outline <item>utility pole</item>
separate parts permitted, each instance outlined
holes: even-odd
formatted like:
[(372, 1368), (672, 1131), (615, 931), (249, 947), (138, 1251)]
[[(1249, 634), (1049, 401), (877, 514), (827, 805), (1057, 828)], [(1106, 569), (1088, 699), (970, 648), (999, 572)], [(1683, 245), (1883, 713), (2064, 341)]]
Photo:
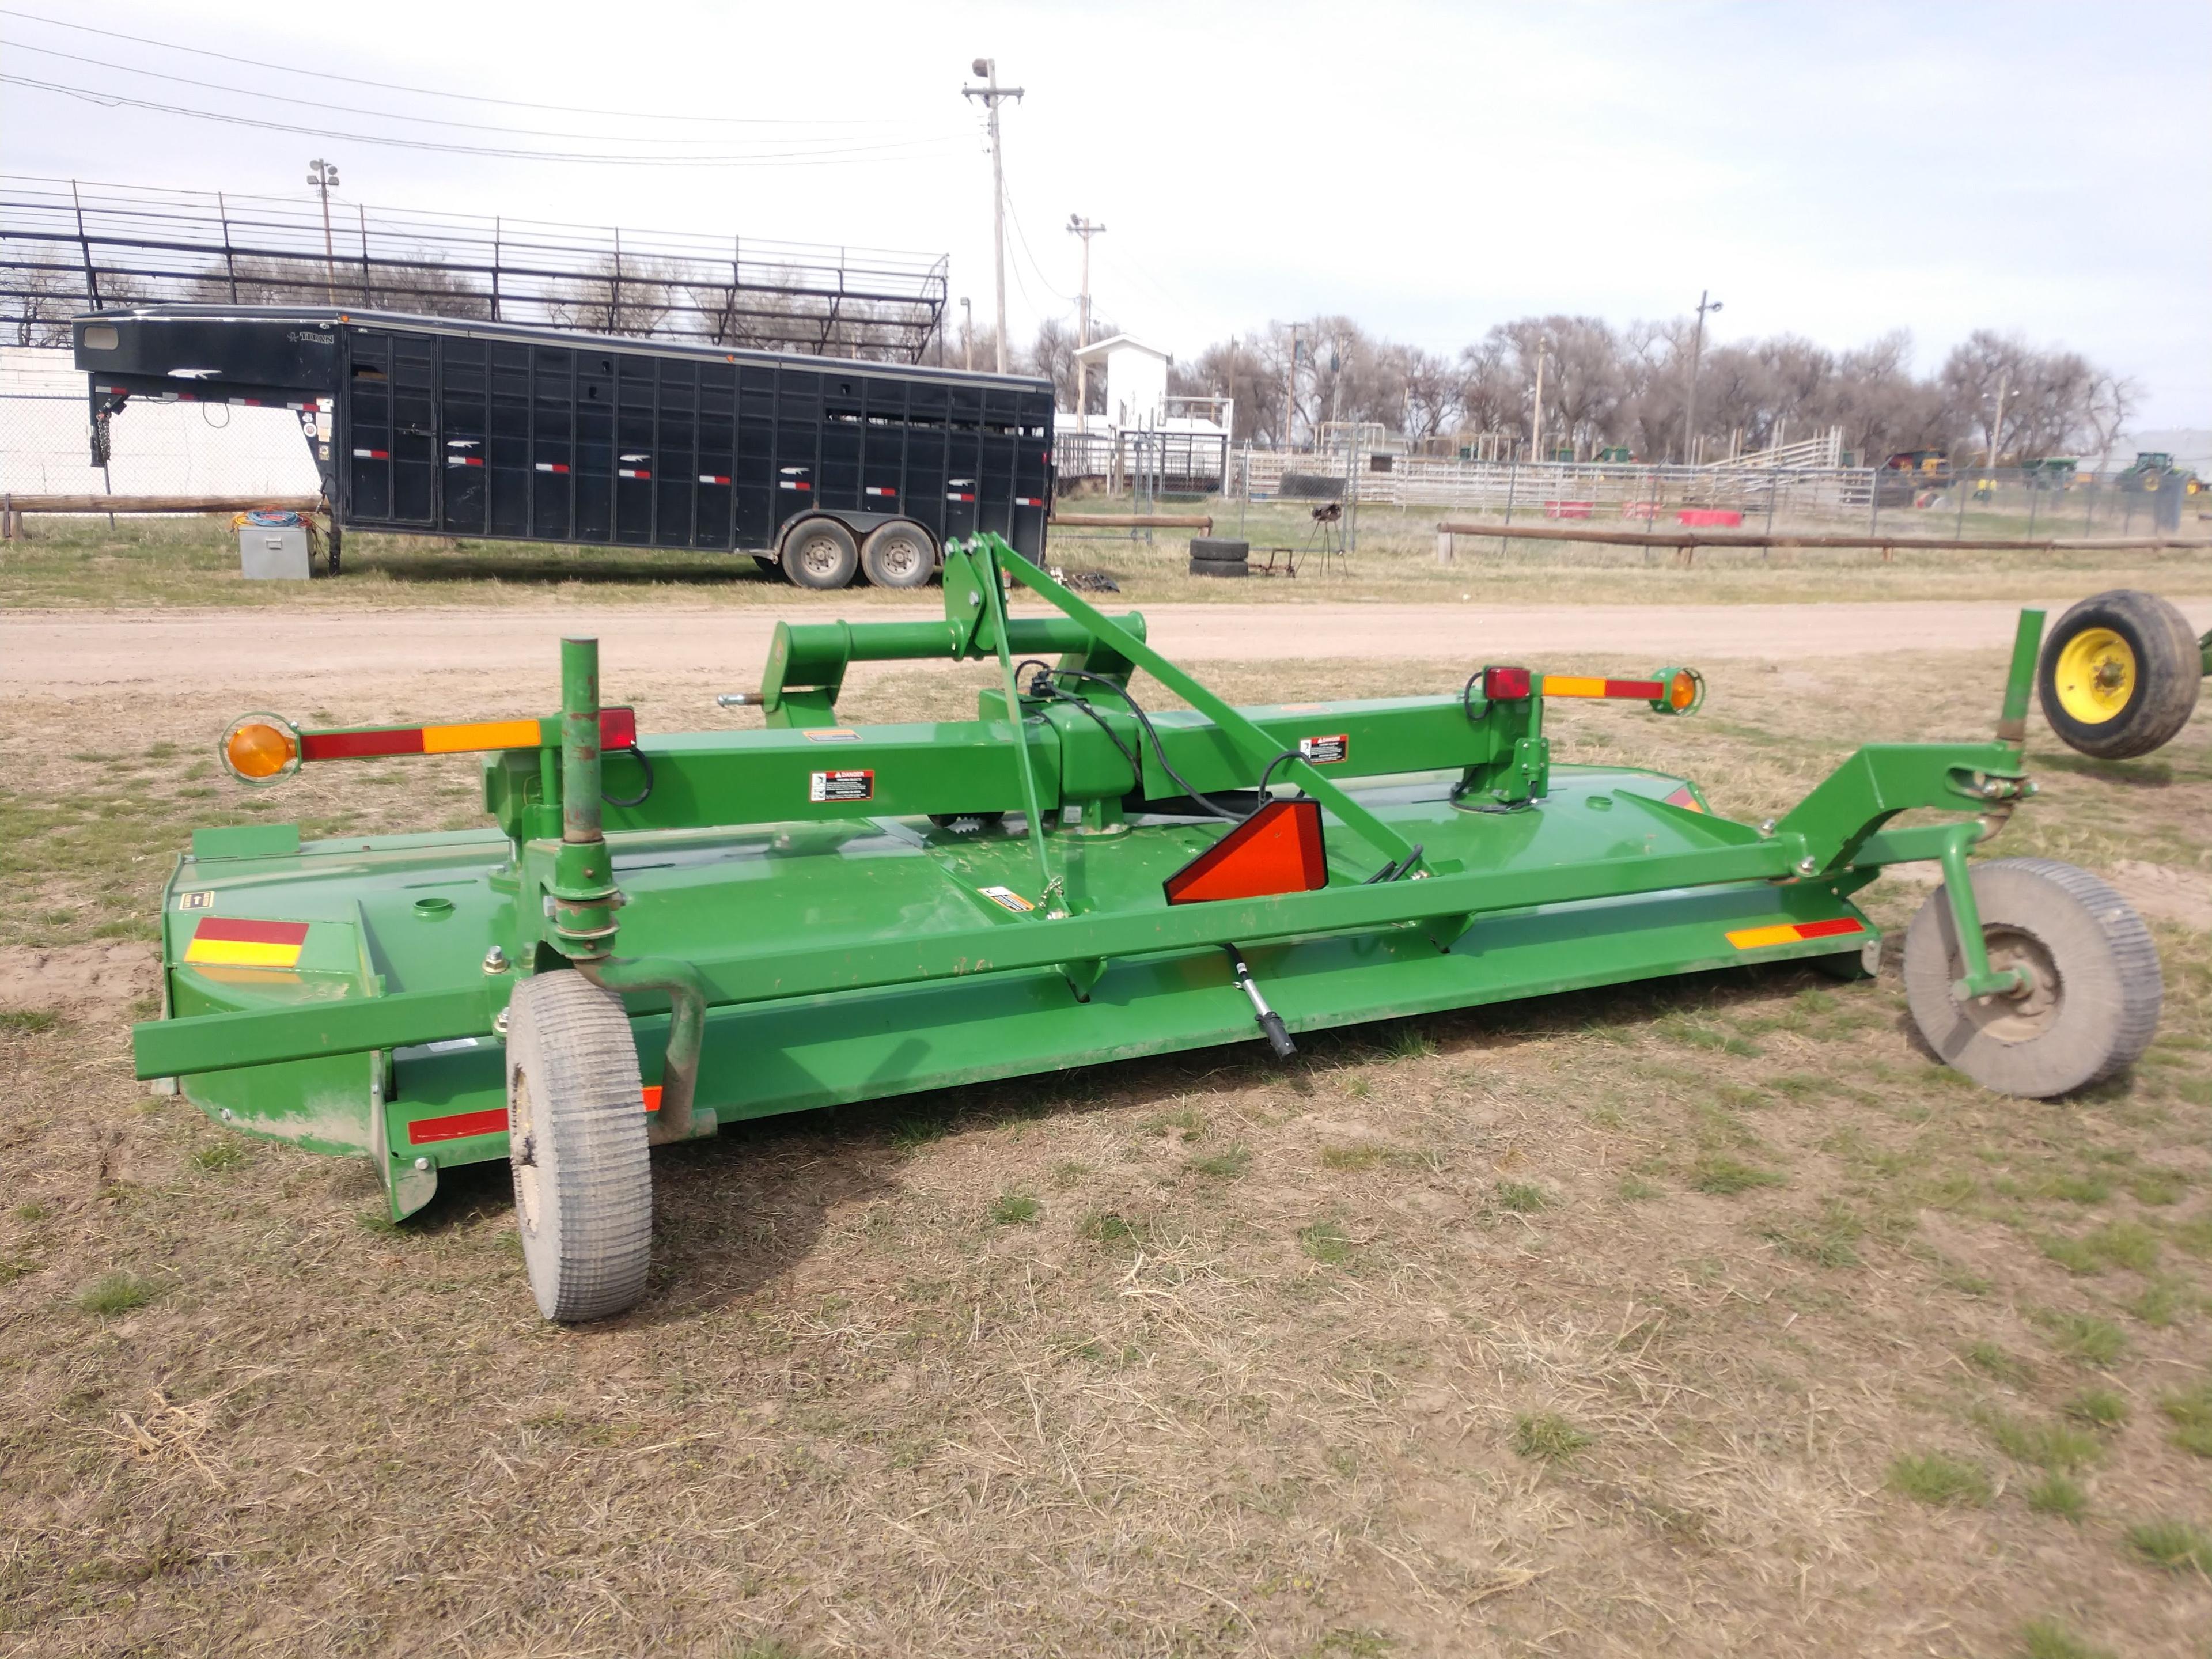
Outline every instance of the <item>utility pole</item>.
[(963, 97), (983, 100), (987, 108), (994, 179), (994, 211), (996, 287), (996, 370), (1001, 375), (1007, 372), (1007, 328), (1006, 302), (1005, 206), (1000, 105), (1006, 98), (1022, 99), (1022, 88), (1000, 88), (996, 81), (995, 59), (978, 58), (972, 62), (971, 72), (987, 80), (983, 88), (963, 88)]
[(1697, 319), (1686, 403), (1684, 438), (1684, 458), (1686, 464), (1695, 465), (1693, 448), (1696, 439), (1696, 411), (1698, 372), (1706, 313), (1723, 308), (1721, 301), (1709, 300), (1709, 291), (1701, 290), (1700, 301), (1697, 308)]
[(1996, 467), (2002, 420), (2008, 387), (2008, 368), (2001, 371), (1999, 385), (1996, 397), (1995, 415), (1990, 430), (1988, 467), (1992, 472)]
[(1298, 338), (1300, 325), (1294, 322), (1291, 326), (1291, 345), (1286, 378), (1286, 391), (1283, 447), (1287, 451), (1293, 447)]
[(307, 181), (320, 193), (326, 260), (326, 302), (335, 306), (335, 276), (334, 250), (330, 216), (329, 192), (340, 183), (337, 169), (334, 165), (320, 158), (313, 158)]
[(1083, 240), (1079, 307), (1075, 409), (1079, 429), (1084, 429), (1084, 418), (1087, 413), (1087, 361), (1079, 354), (1091, 343), (1089, 335), (1091, 323), (1090, 245), (1092, 237), (1108, 228), (1071, 212), (1066, 229)]
[(1532, 422), (1531, 459), (1540, 461), (1543, 459), (1541, 440), (1545, 370), (1551, 343), (1547, 336), (1540, 338), (1534, 386), (1534, 401)]
[(972, 330), (972, 309), (970, 299), (963, 295), (960, 301), (963, 315), (963, 369), (973, 371)]

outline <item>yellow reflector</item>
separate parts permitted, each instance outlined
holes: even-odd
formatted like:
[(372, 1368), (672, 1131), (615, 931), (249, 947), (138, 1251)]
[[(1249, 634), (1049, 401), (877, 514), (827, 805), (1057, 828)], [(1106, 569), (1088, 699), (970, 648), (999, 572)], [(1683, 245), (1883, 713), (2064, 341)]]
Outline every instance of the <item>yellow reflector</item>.
[(297, 767), (301, 749), (296, 733), (274, 717), (249, 716), (234, 724), (222, 740), (221, 753), (228, 769), (244, 781), (269, 782)]
[(1547, 696), (1602, 698), (1607, 696), (1607, 682), (1603, 678), (1546, 674), (1542, 686)]
[(543, 739), (539, 722), (536, 719), (427, 726), (422, 729), (423, 753), (452, 753), (540, 747)]

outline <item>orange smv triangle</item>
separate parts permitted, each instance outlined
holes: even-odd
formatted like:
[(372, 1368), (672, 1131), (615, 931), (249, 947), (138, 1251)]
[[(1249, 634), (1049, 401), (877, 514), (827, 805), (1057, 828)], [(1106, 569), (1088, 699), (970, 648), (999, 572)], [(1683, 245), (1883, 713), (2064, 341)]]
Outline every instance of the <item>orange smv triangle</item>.
[(1169, 904), (1255, 897), (1316, 890), (1327, 884), (1328, 877), (1319, 804), (1312, 799), (1268, 802), (1164, 882)]

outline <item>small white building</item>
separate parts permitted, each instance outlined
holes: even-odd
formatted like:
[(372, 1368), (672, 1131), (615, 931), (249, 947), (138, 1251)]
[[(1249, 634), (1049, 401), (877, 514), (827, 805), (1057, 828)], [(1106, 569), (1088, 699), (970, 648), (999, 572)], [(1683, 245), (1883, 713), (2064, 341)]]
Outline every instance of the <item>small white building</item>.
[(1234, 401), (1230, 399), (1174, 397), (1168, 392), (1169, 353), (1127, 334), (1118, 334), (1077, 350), (1080, 381), (1105, 374), (1104, 412), (1099, 416), (1069, 410), (1055, 415), (1060, 478), (1105, 477), (1113, 487), (1138, 471), (1148, 471), (1170, 488), (1219, 487), (1226, 483)]

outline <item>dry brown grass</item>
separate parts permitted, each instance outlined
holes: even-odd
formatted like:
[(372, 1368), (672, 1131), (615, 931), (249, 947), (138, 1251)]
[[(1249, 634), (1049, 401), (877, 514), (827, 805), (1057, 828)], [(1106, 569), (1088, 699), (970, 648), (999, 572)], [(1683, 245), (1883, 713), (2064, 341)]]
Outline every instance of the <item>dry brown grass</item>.
[[(2212, 1304), (2212, 940), (2160, 922), (2169, 996), (2161, 1040), (2132, 1078), (2057, 1106), (1987, 1097), (1931, 1065), (1909, 1038), (1895, 978), (1843, 987), (1790, 968), (1615, 990), (1308, 1039), (1285, 1067), (1248, 1047), (762, 1124), (659, 1155), (654, 1291), (631, 1316), (575, 1332), (542, 1325), (524, 1290), (502, 1170), (459, 1178), (419, 1223), (386, 1227), (366, 1169), (241, 1140), (126, 1080), (123, 1006), (86, 991), (49, 1027), (0, 1025), (0, 1066), (13, 1081), (0, 1154), (0, 1654), (633, 1654), (2008, 1655), (2039, 1617), (2127, 1655), (2202, 1655), (2212, 1584), (2130, 1547), (2130, 1528), (2212, 1520), (2203, 1461), (2174, 1444), (2157, 1401), (2203, 1384)], [(91, 949), (100, 927), (144, 916), (185, 828), (236, 806), (180, 775), (228, 713), (185, 696), (152, 708), (23, 699), (3, 736), (11, 819), (38, 836), (6, 936)], [(1985, 731), (2002, 665), (1982, 658), (1723, 668), (1697, 720), (1579, 708), (1557, 721), (1564, 756), (1681, 766), (1732, 816), (1765, 816), (1861, 738)], [(2099, 767), (2035, 740), (2045, 789), (1997, 849), (2207, 872), (2211, 714), (2158, 758)], [(274, 810), (397, 830), (469, 817), (467, 763), (438, 761), (303, 780)], [(2050, 1424), (2092, 1389), (2134, 1406), (2097, 1413), (2078, 1522), (2031, 1504), (2040, 1468), (2007, 1455), (1991, 1423)], [(1211, 676), (1245, 700), (1457, 684), (1456, 666), (1331, 665)], [(1933, 1452), (1989, 1470), (1989, 1505), (1928, 1506), (1884, 1486), (1894, 1459)], [(853, 717), (964, 707), (967, 676), (899, 670), (860, 684)], [(2072, 1274), (2039, 1245), (2115, 1227), (2138, 1245)], [(699, 687), (629, 686), (649, 727), (698, 723)], [(421, 707), (342, 712), (416, 717), (494, 700), (460, 674), (424, 684)], [(1517, 1424), (1553, 1415), (1588, 1441), (1557, 1458), (1519, 1454)], [(1724, 1157), (1783, 1176), (1782, 1185), (1698, 1191), (1700, 1165)], [(106, 1274), (130, 1274), (149, 1299), (101, 1314), (79, 1297)], [(1869, 895), (1879, 919), (1901, 924), (1923, 890), (1891, 879)]]

